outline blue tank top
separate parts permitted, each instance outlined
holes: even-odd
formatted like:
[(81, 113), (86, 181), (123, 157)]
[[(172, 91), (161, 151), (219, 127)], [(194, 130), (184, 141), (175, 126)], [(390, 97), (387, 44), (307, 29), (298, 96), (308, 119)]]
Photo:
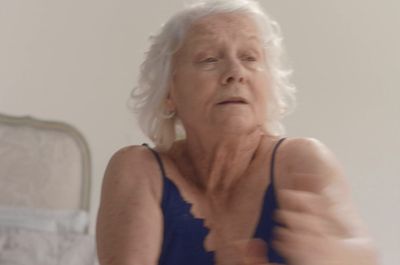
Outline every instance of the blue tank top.
[[(194, 217), (190, 211), (192, 206), (184, 200), (175, 184), (166, 176), (165, 170), (160, 156), (155, 150), (150, 148), (147, 144), (142, 144), (149, 148), (153, 153), (159, 165), (163, 181), (163, 192), (161, 206), (164, 218), (164, 227), (162, 247), (158, 265), (214, 265), (214, 252), (209, 252), (204, 249), (203, 243), (209, 231), (204, 225), (203, 220)], [(285, 260), (271, 247), (272, 233), (274, 226), (278, 225), (272, 218), (273, 212), (277, 207), (277, 203), (274, 188), (274, 162), (277, 149), (285, 138), (281, 138), (274, 147), (271, 158), (270, 175), (270, 183), (264, 196), (263, 208), (261, 212), (260, 219), (255, 231), (253, 238), (258, 238), (267, 242), (268, 248), (268, 257), (270, 262), (274, 262), (286, 264)]]

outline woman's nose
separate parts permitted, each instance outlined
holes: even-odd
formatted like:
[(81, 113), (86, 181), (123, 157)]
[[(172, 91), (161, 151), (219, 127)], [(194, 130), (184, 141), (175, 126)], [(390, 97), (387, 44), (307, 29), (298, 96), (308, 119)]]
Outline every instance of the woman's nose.
[(235, 61), (229, 61), (231, 62), (227, 62), (224, 73), (222, 75), (222, 84), (226, 85), (229, 84), (236, 82), (242, 83), (243, 81), (244, 83), (244, 75), (242, 67), (239, 62)]

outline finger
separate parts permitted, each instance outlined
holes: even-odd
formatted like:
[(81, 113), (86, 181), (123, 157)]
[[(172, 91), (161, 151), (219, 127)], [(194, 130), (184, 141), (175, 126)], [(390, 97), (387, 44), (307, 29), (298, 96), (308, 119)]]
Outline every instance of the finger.
[(328, 223), (325, 219), (318, 216), (290, 211), (284, 210), (276, 210), (274, 213), (273, 219), (278, 223), (295, 232), (299, 232), (310, 233), (316, 235), (323, 236), (332, 235), (334, 231), (331, 228)]
[(273, 239), (270, 245), (280, 254), (286, 258), (294, 257), (305, 254), (306, 256), (313, 255), (321, 255), (323, 256), (331, 251), (335, 250), (336, 247), (334, 242), (338, 242), (338, 240), (331, 237), (324, 238), (310, 234), (302, 233), (295, 233), (286, 228), (280, 227), (273, 230)]
[(289, 230), (285, 228), (279, 227), (280, 228), (275, 228), (273, 231), (273, 239), (271, 243), (272, 248), (279, 253), (279, 254), (287, 259), (287, 258), (291, 257), (296, 249), (296, 241), (294, 241), (294, 238), (292, 234)]
[(277, 196), (279, 207), (283, 209), (288, 210), (306, 213), (323, 216), (326, 216), (331, 206), (329, 200), (324, 196), (314, 193), (303, 191), (284, 189), (277, 189)]
[(316, 246), (320, 246), (324, 242), (328, 240), (322, 239), (313, 235), (304, 233), (295, 233), (286, 228), (280, 227), (273, 230), (273, 239), (271, 243), (272, 248), (278, 252), (282, 256), (289, 260), (294, 257), (298, 256), (298, 253), (303, 253), (309, 251), (313, 251), (317, 249)]
[(295, 233), (287, 228), (283, 227), (277, 227), (273, 229), (273, 238), (276, 242), (277, 241), (288, 243), (293, 242), (291, 243), (296, 243), (296, 235), (300, 234), (299, 233)]

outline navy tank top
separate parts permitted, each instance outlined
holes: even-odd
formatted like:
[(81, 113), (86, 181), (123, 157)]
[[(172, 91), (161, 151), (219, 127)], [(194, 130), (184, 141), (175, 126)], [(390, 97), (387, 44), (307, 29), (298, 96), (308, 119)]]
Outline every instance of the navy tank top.
[[(163, 242), (158, 265), (214, 265), (214, 252), (209, 252), (204, 248), (203, 243), (209, 231), (207, 227), (204, 226), (203, 219), (195, 218), (190, 211), (192, 206), (184, 200), (175, 184), (167, 177), (160, 155), (146, 144), (142, 144), (149, 148), (153, 153), (159, 165), (163, 181), (163, 191), (161, 204), (164, 220)], [(264, 196), (263, 208), (261, 212), (260, 219), (255, 231), (253, 238), (258, 238), (264, 240), (268, 246), (268, 257), (270, 262), (274, 262), (286, 264), (285, 260), (271, 247), (272, 233), (274, 226), (278, 225), (272, 218), (274, 210), (278, 207), (274, 189), (274, 167), (276, 151), (285, 138), (281, 138), (274, 147), (271, 158), (270, 175), (270, 183)]]

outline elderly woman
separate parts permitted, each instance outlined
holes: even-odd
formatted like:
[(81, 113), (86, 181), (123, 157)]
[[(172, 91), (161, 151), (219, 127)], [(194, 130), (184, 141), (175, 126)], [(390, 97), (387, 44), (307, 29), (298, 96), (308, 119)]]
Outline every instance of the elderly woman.
[(143, 64), (139, 84), (134, 94), (140, 122), (144, 131), (155, 144), (155, 149), (148, 146), (130, 146), (118, 151), (110, 160), (104, 179), (97, 228), (98, 255), (101, 265), (209, 265), (280, 264), (303, 265), (346, 265), (377, 264), (375, 250), (351, 203), (347, 184), (338, 164), (328, 149), (317, 140), (306, 138), (283, 138), (282, 118), (289, 109), (294, 89), (288, 80), (289, 72), (281, 63), (281, 37), (277, 23), (269, 18), (254, 1), (246, 0), (214, 1), (200, 1), (176, 14), (152, 40), (152, 44)]

